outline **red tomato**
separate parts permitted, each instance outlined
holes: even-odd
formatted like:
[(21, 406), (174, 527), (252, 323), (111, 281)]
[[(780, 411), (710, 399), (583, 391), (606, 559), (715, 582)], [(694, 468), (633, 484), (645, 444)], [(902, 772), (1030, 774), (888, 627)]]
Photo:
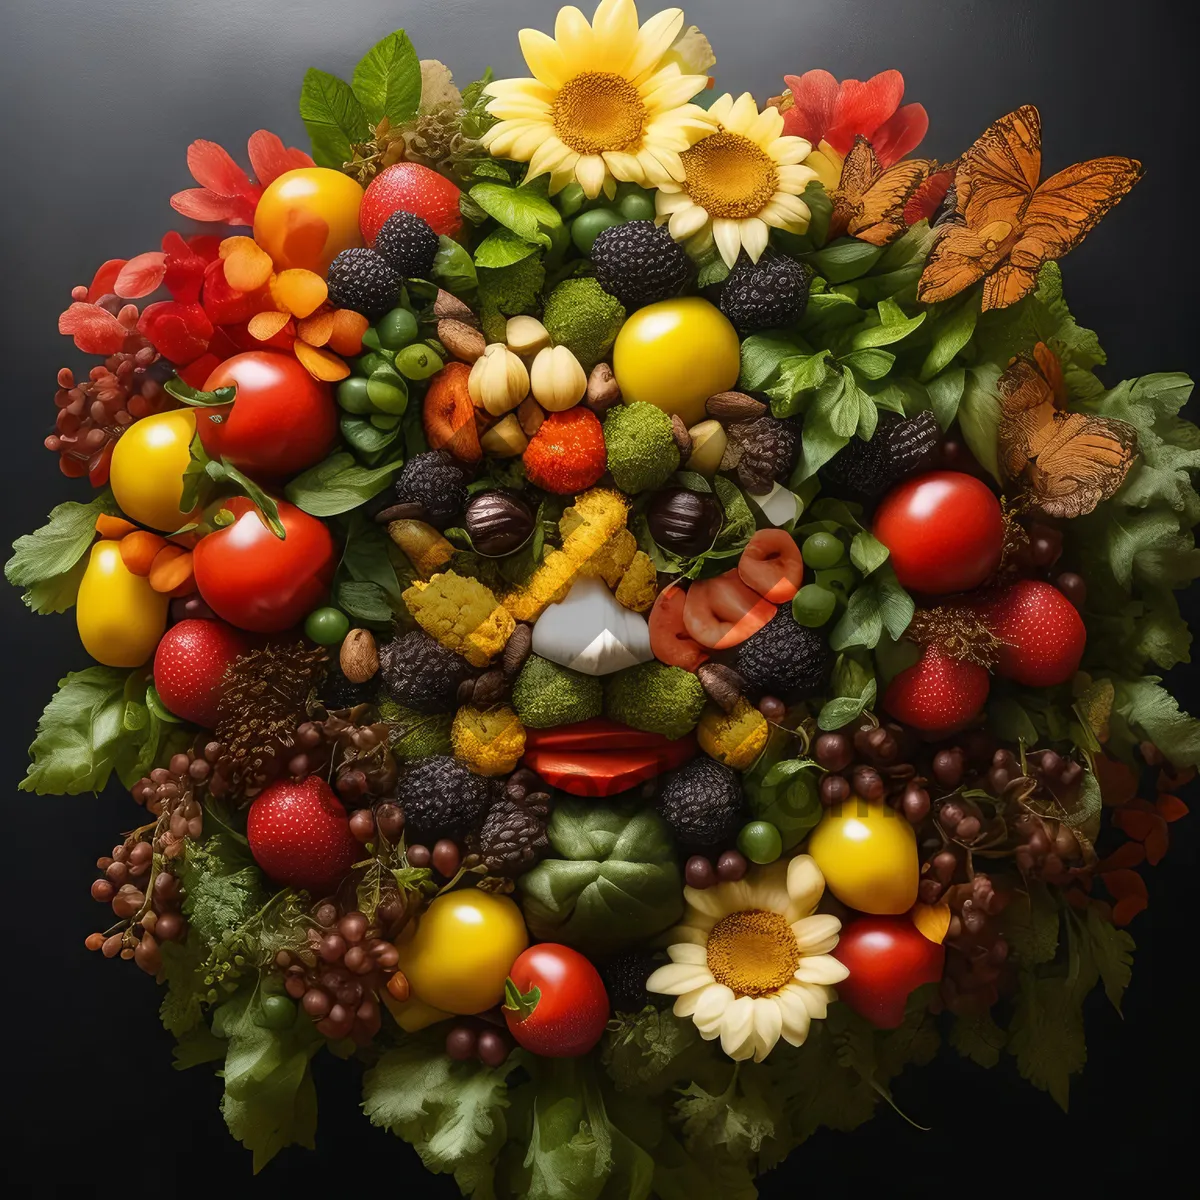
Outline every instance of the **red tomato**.
[(329, 384), (313, 378), (293, 356), (259, 349), (239, 354), (225, 361), (206, 379), (204, 391), (236, 384), (236, 397), (230, 406), (197, 410), (197, 431), (207, 455), (221, 458), (256, 479), (283, 480), (321, 461), (334, 446), (338, 427), (337, 411)]
[(221, 502), (237, 518), (234, 523), (202, 538), (193, 551), (193, 566), (197, 588), (205, 602), (219, 617), (244, 630), (267, 633), (289, 629), (326, 600), (338, 560), (338, 550), (325, 524), (285, 501), (278, 501), (279, 514), (287, 536), (281, 540), (269, 529), (249, 498), (237, 497)]
[(942, 979), (946, 948), (925, 938), (906, 915), (896, 916), (862, 916), (844, 928), (832, 953), (849, 971), (849, 977), (837, 985), (838, 998), (878, 1028), (897, 1028), (903, 1021), (907, 998), (916, 987)]
[(553, 943), (540, 943), (524, 951), (513, 964), (506, 986), (503, 1012), (510, 1031), (521, 1046), (542, 1057), (576, 1057), (587, 1053), (597, 1044), (605, 1029), (610, 1009), (608, 997), (599, 973), (587, 958), (569, 947)]
[(872, 534), (890, 550), (890, 559), (901, 585), (917, 592), (940, 594), (967, 591), (979, 586), (994, 573), (1000, 562), (1005, 528), (998, 500), (988, 486), (980, 480), (959, 472), (936, 470), (903, 481), (886, 494), (876, 510)]

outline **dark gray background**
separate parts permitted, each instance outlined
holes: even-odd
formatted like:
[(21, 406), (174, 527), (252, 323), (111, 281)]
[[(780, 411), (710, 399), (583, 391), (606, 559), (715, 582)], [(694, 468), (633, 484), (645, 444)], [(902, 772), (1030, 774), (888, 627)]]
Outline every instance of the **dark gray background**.
[[(405, 26), (422, 56), (443, 58), (464, 84), (490, 63), (500, 76), (524, 73), (515, 33), (522, 24), (552, 27), (555, 0), (343, 0), (8, 0), (0, 38), (3, 398), (1, 542), (37, 525), (53, 503), (85, 490), (64, 480), (39, 441), (52, 426), (55, 369), (76, 356), (55, 331), (56, 316), (101, 260), (154, 248), (174, 220), (168, 196), (186, 185), (185, 146), (197, 136), (219, 141), (242, 160), (246, 136), (262, 126), (305, 145), (295, 97), (310, 64), (346, 76), (361, 53), (387, 31)], [(1110, 355), (1110, 380), (1166, 368), (1195, 371), (1194, 64), (1172, 0), (1079, 3), (1074, 0), (703, 0), (686, 8), (716, 46), (720, 90), (779, 93), (782, 75), (819, 66), (857, 79), (896, 66), (933, 120), (923, 151), (950, 159), (997, 116), (1025, 101), (1043, 112), (1046, 173), (1088, 156), (1120, 152), (1144, 159), (1147, 177), (1066, 264), (1067, 289), (1078, 320), (1099, 330)], [(33, 618), (8, 587), (0, 595), (5, 627), (3, 912), (8, 925), (0, 1030), (6, 1038), (8, 1169), (37, 1167), (43, 1195), (83, 1180), (84, 1194), (149, 1187), (163, 1195), (241, 1195), (250, 1190), (249, 1158), (227, 1138), (217, 1107), (220, 1083), (200, 1071), (180, 1076), (169, 1070), (169, 1038), (156, 1026), (157, 989), (130, 965), (104, 962), (81, 947), (100, 910), (87, 897), (91, 863), (136, 816), (127, 794), (43, 800), (15, 792), (36, 717), (61, 675), (86, 664), (70, 617)], [(762, 1183), (765, 1197), (874, 1184), (900, 1195), (996, 1194), (1000, 1181), (1039, 1197), (1068, 1186), (1100, 1195), (1182, 1161), (1191, 1121), (1174, 1088), (1198, 1045), (1187, 982), (1194, 958), (1195, 829), (1175, 825), (1169, 859), (1149, 877), (1153, 907), (1132, 929), (1140, 949), (1124, 1025), (1100, 998), (1089, 1013), (1089, 1068), (1073, 1088), (1070, 1118), (1016, 1077), (1010, 1063), (985, 1073), (944, 1053), (935, 1066), (906, 1074), (895, 1089), (902, 1108), (934, 1131), (919, 1134), (886, 1109), (852, 1138), (823, 1132)], [(413, 1153), (360, 1117), (353, 1066), (318, 1061), (321, 1119), (317, 1155), (287, 1152), (253, 1186), (263, 1195), (383, 1186), (423, 1196), (456, 1196), (453, 1183), (423, 1175)], [(1175, 689), (1195, 706), (1196, 688), (1178, 671)]]

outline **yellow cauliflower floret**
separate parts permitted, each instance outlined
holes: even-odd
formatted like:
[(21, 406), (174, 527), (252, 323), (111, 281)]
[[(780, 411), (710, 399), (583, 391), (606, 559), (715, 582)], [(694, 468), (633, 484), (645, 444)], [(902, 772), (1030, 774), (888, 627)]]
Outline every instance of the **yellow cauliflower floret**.
[(450, 572), (435, 575), (426, 583), (416, 582), (402, 594), (411, 615), (427, 633), (445, 647), (459, 653), (473, 666), (482, 667), (502, 651), (515, 626), (514, 616), (497, 601), (493, 593), (479, 581)]
[(516, 620), (528, 622), (535, 620), (551, 603), (556, 603), (566, 595), (577, 573), (577, 567), (573, 560), (561, 550), (550, 550), (526, 584), (504, 595), (502, 602), (506, 609), (512, 613)]
[(512, 773), (524, 752), (525, 744), (525, 730), (515, 712), (509, 706), (499, 706), (483, 711), (473, 706), (464, 706), (458, 710), (452, 725), (451, 736), (454, 754), (473, 772), (489, 776)]
[(746, 770), (754, 763), (766, 745), (769, 733), (769, 725), (763, 714), (743, 697), (739, 699), (732, 712), (727, 714), (712, 704), (707, 705), (697, 727), (697, 739), (702, 750), (712, 758), (735, 770)]
[(622, 494), (611, 489), (595, 488), (578, 496), (574, 504), (565, 510), (559, 524), (564, 550), (579, 563), (599, 550), (608, 537), (625, 526), (628, 513), (628, 502)]
[(581, 568), (581, 574), (601, 577), (610, 588), (615, 587), (637, 552), (637, 544), (634, 535), (627, 529), (621, 529), (606, 541), (599, 551), (589, 557)]
[(643, 551), (637, 551), (616, 588), (615, 597), (621, 605), (635, 612), (644, 613), (651, 609), (657, 597), (657, 572), (652, 560)]

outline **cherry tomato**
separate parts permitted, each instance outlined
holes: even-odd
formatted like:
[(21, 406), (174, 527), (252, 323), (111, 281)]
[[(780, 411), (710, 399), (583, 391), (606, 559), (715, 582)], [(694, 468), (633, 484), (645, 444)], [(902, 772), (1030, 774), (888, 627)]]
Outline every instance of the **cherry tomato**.
[(262, 633), (278, 632), (294, 626), (313, 609), (325, 601), (338, 562), (338, 550), (325, 524), (285, 501), (278, 501), (279, 515), (287, 535), (281, 540), (270, 530), (249, 498), (238, 497), (222, 502), (222, 506), (234, 514), (235, 522), (202, 538), (195, 547), (193, 561), (197, 588), (204, 601), (218, 616), (241, 629)]
[(544, 1057), (576, 1057), (585, 1054), (595, 1046), (604, 1032), (610, 1011), (609, 1000), (599, 973), (588, 959), (571, 948), (556, 943), (540, 943), (526, 950), (513, 963), (505, 989), (504, 1015), (510, 1031), (522, 1047)]
[(321, 461), (331, 450), (337, 437), (338, 415), (329, 383), (315, 380), (294, 356), (270, 351), (251, 351), (228, 358), (206, 379), (205, 391), (236, 384), (236, 396), (231, 406), (196, 410), (196, 428), (208, 456), (220, 457), (256, 479), (285, 479)]
[(901, 586), (923, 593), (944, 594), (974, 589), (991, 576), (1000, 564), (1004, 535), (1004, 525), (998, 499), (983, 481), (959, 472), (936, 470), (905, 480), (886, 494), (876, 510), (872, 534), (890, 550), (890, 559)]
[(916, 987), (941, 980), (945, 958), (945, 947), (927, 939), (906, 916), (861, 916), (842, 929), (837, 945), (832, 953), (851, 973), (837, 985), (838, 998), (878, 1028), (894, 1029), (903, 1022), (907, 997)]

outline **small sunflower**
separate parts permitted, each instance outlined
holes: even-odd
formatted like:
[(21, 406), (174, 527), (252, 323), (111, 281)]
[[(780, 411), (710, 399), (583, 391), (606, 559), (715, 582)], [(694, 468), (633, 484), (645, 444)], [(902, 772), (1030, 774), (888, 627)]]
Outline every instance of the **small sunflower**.
[(485, 134), (484, 143), (493, 155), (529, 163), (527, 179), (549, 174), (551, 193), (576, 180), (589, 198), (614, 194), (616, 181), (652, 186), (685, 178), (680, 154), (713, 126), (702, 109), (687, 103), (709, 82), (704, 74), (684, 74), (679, 64), (692, 55), (671, 56), (683, 25), (682, 9), (665, 9), (640, 26), (634, 0), (601, 0), (590, 24), (576, 7), (563, 7), (557, 15), (554, 38), (530, 28), (520, 31), (521, 49), (533, 77), (495, 81), (488, 86), (488, 111), (501, 121)]
[(676, 942), (667, 948), (672, 962), (656, 970), (645, 984), (649, 991), (676, 996), (673, 1011), (678, 1018), (690, 1017), (704, 1040), (720, 1039), (723, 1051), (733, 1059), (762, 1061), (781, 1037), (795, 1047), (804, 1043), (812, 1020), (825, 1018), (828, 1003), (837, 997), (832, 986), (847, 977), (847, 969), (828, 953), (837, 945), (840, 923), (835, 916), (813, 914), (824, 889), (824, 878), (812, 857), (803, 855), (753, 871), (745, 879), (702, 890), (685, 887), (687, 909), (683, 924), (670, 932)]
[(784, 116), (773, 106), (760, 113), (752, 97), (747, 92), (735, 100), (729, 93), (716, 100), (707, 112), (717, 127), (680, 154), (684, 170), (682, 182), (674, 179), (658, 184), (657, 212), (677, 241), (696, 237), (713, 238), (726, 264), (732, 268), (742, 248), (756, 263), (767, 246), (770, 226), (802, 234), (812, 215), (800, 196), (816, 172), (803, 164), (812, 146), (801, 137), (783, 135)]

